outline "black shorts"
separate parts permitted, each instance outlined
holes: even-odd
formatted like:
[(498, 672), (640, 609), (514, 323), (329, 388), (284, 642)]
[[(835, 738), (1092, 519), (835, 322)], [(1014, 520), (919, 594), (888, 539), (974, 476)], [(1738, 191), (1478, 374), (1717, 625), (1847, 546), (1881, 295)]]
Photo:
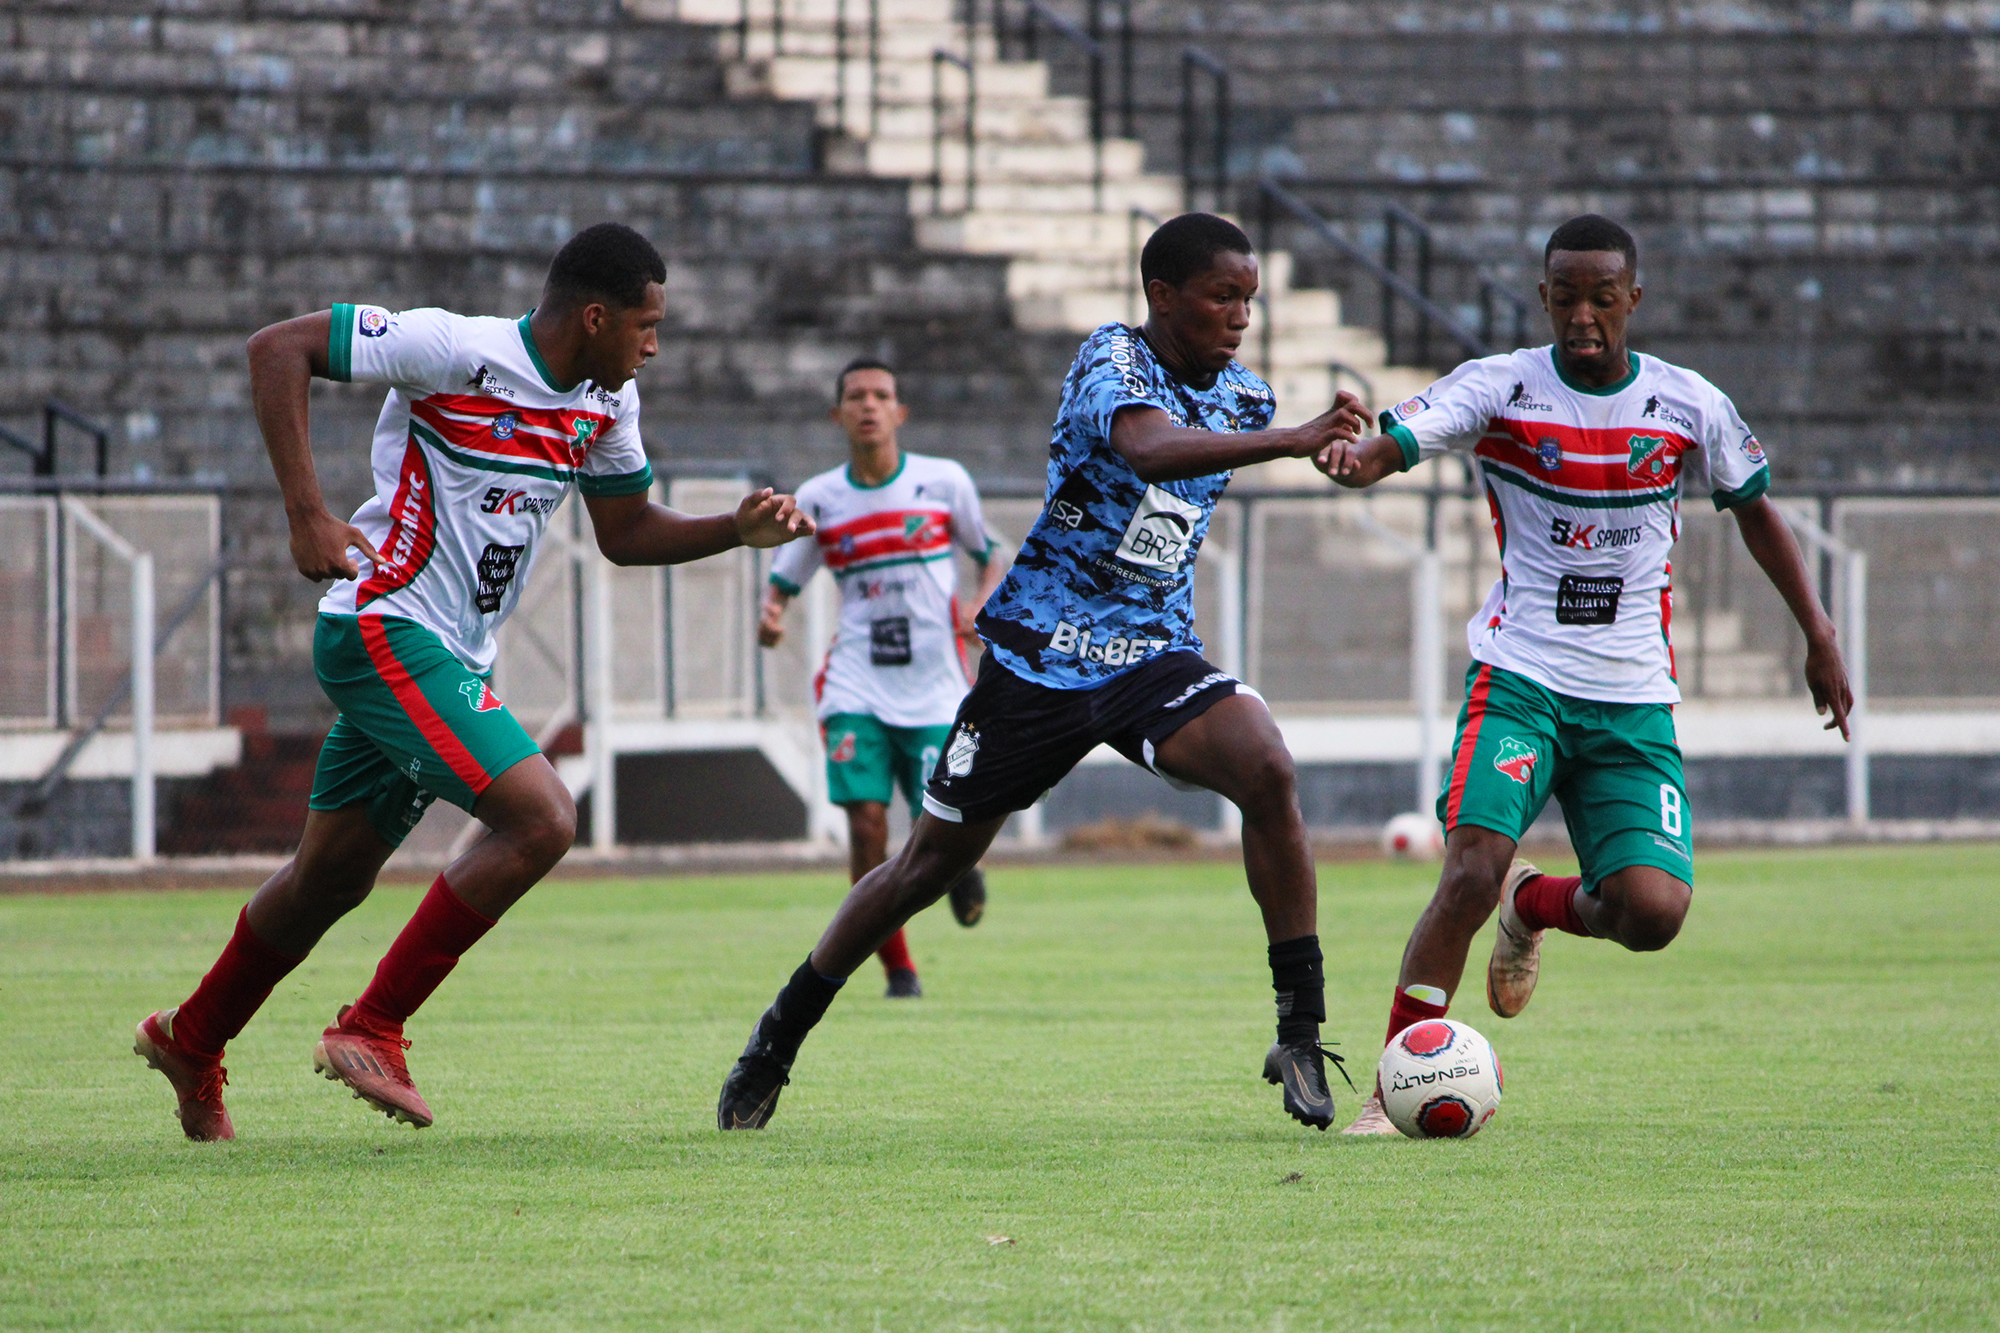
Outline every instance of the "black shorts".
[(975, 684), (963, 703), (922, 799), (925, 810), (950, 822), (981, 822), (1030, 807), (1102, 742), (1153, 773), (1156, 746), (1226, 697), (1253, 691), (1191, 650), (1164, 652), (1101, 685), (1085, 689), (1056, 689), (1020, 678), (986, 654)]

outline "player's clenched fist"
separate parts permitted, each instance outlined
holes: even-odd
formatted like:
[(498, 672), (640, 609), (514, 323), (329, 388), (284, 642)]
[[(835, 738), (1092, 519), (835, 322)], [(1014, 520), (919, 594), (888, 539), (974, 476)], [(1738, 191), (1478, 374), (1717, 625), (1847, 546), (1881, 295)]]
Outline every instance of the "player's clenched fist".
[(811, 519), (798, 509), (795, 496), (775, 494), (772, 488), (767, 487), (746, 497), (739, 506), (736, 516), (736, 531), (744, 545), (763, 548), (776, 547), (799, 537), (812, 535), (816, 529)]
[(382, 561), (379, 553), (359, 529), (322, 510), (293, 521), (290, 534), (290, 548), (297, 568), (304, 577), (316, 581), (332, 578), (353, 579), (358, 576), (358, 567), (346, 552), (350, 547), (358, 550), (369, 560), (379, 565)]

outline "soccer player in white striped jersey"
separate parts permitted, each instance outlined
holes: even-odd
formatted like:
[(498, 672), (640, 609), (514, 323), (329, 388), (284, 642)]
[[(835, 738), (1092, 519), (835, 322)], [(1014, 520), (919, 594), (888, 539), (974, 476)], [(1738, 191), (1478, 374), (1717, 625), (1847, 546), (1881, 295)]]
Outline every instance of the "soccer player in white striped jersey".
[[(976, 633), (972, 620), (1005, 571), (993, 554), (973, 480), (958, 462), (902, 451), (896, 437), (910, 410), (899, 400), (893, 368), (878, 360), (861, 357), (839, 374), (831, 416), (848, 437), (849, 462), (810, 479), (798, 488), (798, 505), (817, 525), (816, 539), (790, 544), (774, 560), (758, 635), (766, 648), (782, 641), (784, 609), (822, 566), (833, 576), (840, 594), (839, 627), (815, 682), (816, 708), (826, 749), (829, 799), (847, 812), (850, 838), (850, 878), (855, 883), (888, 858), (888, 804), (899, 788), (917, 818), (921, 793), (936, 764), (970, 680), (963, 640)], [(917, 998), (922, 988), (903, 930), (899, 929), (876, 952), (887, 974), (889, 998)], [(984, 875), (976, 866), (953, 885), (948, 897), (956, 920), (969, 928), (984, 914)], [(958, 605), (954, 550), (963, 550), (981, 569), (979, 589), (969, 606)]]
[[(1476, 457), (1501, 551), (1502, 575), (1467, 628), (1472, 660), (1449, 773), (1437, 801), (1447, 846), (1440, 885), (1408, 942), (1390, 1014), (1389, 1039), (1413, 1023), (1443, 1016), (1460, 982), (1472, 939), (1498, 907), (1498, 926), (1487, 975), (1488, 1005), (1503, 1019), (1522, 1012), (1537, 983), (1542, 932), (1551, 928), (1644, 951), (1663, 949), (1677, 936), (1692, 901), (1692, 826), (1671, 708), (1679, 699), (1670, 640), (1671, 562), (1682, 499), (1707, 500), (1734, 516), (1745, 544), (1806, 635), (1805, 680), (1818, 711), (1846, 736), (1851, 695), (1832, 624), (1817, 600), (1795, 539), (1765, 493), (1771, 480), (1763, 449), (1726, 396), (1698, 374), (1627, 350), (1626, 323), (1641, 301), (1636, 245), (1626, 229), (1592, 214), (1567, 221), (1548, 239), (1541, 293), (1554, 343), (1471, 361), (1381, 416), (1383, 435), (1327, 448), (1316, 461), (1342, 487), (1364, 487), (1450, 449)], [(1553, 877), (1514, 857), (1517, 841), (1553, 796), (1562, 808), (1582, 875)], [(1394, 1134), (1376, 1093), (1346, 1132)]]
[[(380, 868), (436, 797), (463, 807), (491, 831), (441, 873), (353, 1005), (343, 1005), (315, 1048), (314, 1067), (380, 1111), (421, 1128), (434, 1117), (407, 1072), (403, 1025), (475, 942), (565, 854), (575, 831), (575, 804), (551, 764), (489, 686), (495, 632), (514, 606), (551, 513), (580, 490), (600, 550), (616, 564), (676, 564), (747, 545), (773, 547), (814, 530), (789, 496), (753, 493), (732, 513), (690, 518), (649, 502), (652, 473), (640, 440), (635, 372), (658, 350), (655, 328), (666, 312), (664, 261), (637, 231), (607, 222), (578, 233), (554, 258), (539, 307), (516, 320), (348, 303), (267, 327), (249, 341), (252, 401), (287, 509), (292, 557), (304, 578), (337, 580), (322, 601), (314, 638), (314, 670), (340, 715), (322, 747), (299, 851), (251, 897), (219, 959), (189, 998), (140, 1022), (134, 1049), (173, 1084), (186, 1137), (209, 1141), (235, 1136), (222, 1100), (224, 1047), (333, 924), (370, 894)], [(388, 385), (371, 447), (375, 492), (347, 522), (328, 511), (319, 489), (307, 427), (312, 378)]]

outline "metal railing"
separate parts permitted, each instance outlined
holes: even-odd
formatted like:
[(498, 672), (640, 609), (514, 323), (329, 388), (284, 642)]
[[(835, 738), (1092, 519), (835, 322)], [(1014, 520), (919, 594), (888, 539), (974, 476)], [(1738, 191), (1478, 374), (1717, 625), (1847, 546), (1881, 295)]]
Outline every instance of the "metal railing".
[(971, 213), (976, 205), (977, 157), (977, 93), (976, 62), (970, 55), (962, 57), (938, 47), (932, 54), (932, 161), (930, 181), (933, 214), (943, 213), (943, 183), (945, 124), (944, 69), (947, 65), (956, 66), (964, 72), (966, 93), (964, 105), (963, 134), (965, 162), (964, 212)]
[(108, 476), (109, 429), (59, 400), (51, 399), (44, 402), (42, 439), (39, 444), (1, 425), (0, 441), (31, 458), (34, 476), (52, 478), (57, 475), (61, 427), (67, 425), (91, 437), (95, 445), (95, 475), (101, 479)]
[(1258, 206), (1261, 248), (1267, 251), (1273, 247), (1277, 216), (1281, 212), (1371, 276), (1380, 285), (1383, 317), (1383, 336), (1388, 349), (1387, 363), (1396, 364), (1395, 352), (1396, 302), (1409, 307), (1420, 318), (1426, 352), (1432, 325), (1467, 357), (1491, 356), (1495, 350), (1487, 340), (1464, 328), (1452, 314), (1430, 298), (1429, 294), (1336, 229), (1311, 206), (1268, 177), (1258, 184)]
[(1206, 74), (1212, 83), (1211, 134), (1213, 200), (1217, 212), (1229, 209), (1229, 173), (1228, 166), (1231, 111), (1230, 74), (1227, 66), (1206, 51), (1189, 45), (1180, 54), (1179, 138), (1184, 211), (1194, 211), (1197, 205), (1197, 169), (1196, 92), (1197, 74)]
[[(1103, 205), (1104, 155), (1105, 47), (1097, 36), (1084, 30), (1039, 0), (1025, 0), (1022, 22), (1022, 46), (1029, 61), (1040, 59), (1040, 32), (1043, 27), (1062, 38), (1085, 56), (1088, 70), (1088, 121), (1093, 153), (1093, 208), (1101, 210)], [(1000, 0), (995, 1), (996, 34), (1002, 23)], [(1127, 8), (1128, 33), (1125, 59), (1129, 62), (1129, 2)], [(1091, 12), (1093, 25), (1097, 23), (1098, 9), (1094, 3)], [(1127, 73), (1127, 113), (1129, 117), (1129, 63)]]

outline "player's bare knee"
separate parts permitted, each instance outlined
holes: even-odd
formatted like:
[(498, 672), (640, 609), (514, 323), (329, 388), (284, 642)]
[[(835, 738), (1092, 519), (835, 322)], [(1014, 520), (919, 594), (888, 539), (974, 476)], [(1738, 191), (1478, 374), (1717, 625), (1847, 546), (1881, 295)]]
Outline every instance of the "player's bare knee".
[(1636, 900), (1628, 904), (1619, 924), (1619, 940), (1626, 948), (1636, 953), (1663, 950), (1676, 938), (1684, 922), (1691, 895), (1684, 885), (1671, 885), (1635, 896)]
[(1477, 924), (1483, 923), (1499, 905), (1505, 868), (1496, 869), (1481, 858), (1448, 858), (1434, 899), (1440, 910), (1455, 919), (1462, 919)]
[(1247, 818), (1255, 820), (1284, 817), (1295, 813), (1297, 806), (1295, 764), (1288, 750), (1282, 744), (1265, 747), (1250, 760), (1240, 781), (1236, 802)]
[(508, 832), (523, 857), (546, 868), (553, 867), (573, 845), (576, 833), (577, 816), (574, 802), (565, 790), (537, 803), (535, 808)]

